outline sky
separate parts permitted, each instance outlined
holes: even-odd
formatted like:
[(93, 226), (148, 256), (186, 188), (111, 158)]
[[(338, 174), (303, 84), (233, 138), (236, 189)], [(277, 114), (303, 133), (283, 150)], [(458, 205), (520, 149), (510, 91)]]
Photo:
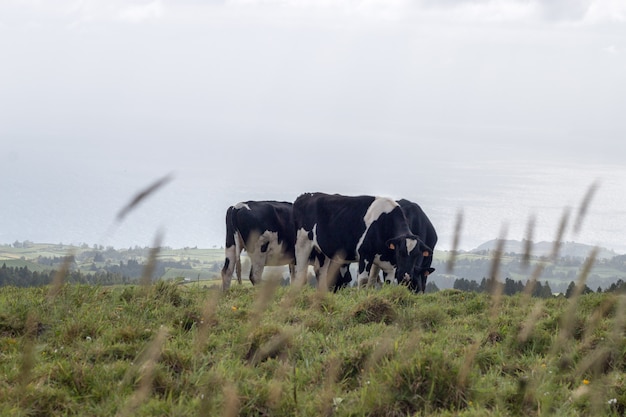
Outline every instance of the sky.
[[(623, 186), (626, 181), (626, 3), (620, 0), (267, 0), (204, 1), (192, 0), (1, 0), (0, 13), (0, 244), (21, 241), (100, 244), (113, 247), (150, 246), (158, 230), (163, 230), (163, 244), (174, 247), (212, 247), (224, 245), (224, 215), (228, 205), (247, 200), (293, 200), (304, 191), (380, 195), (410, 199), (420, 204), (438, 229), (440, 249), (451, 248), (458, 213), (463, 215), (461, 247), (467, 249), (504, 234), (511, 239), (523, 239), (529, 218), (536, 218), (535, 240), (552, 240), (563, 212), (570, 209), (574, 215), (591, 184), (599, 184), (580, 232), (566, 234), (564, 238), (626, 252), (626, 198)], [(173, 179), (147, 198), (120, 222), (115, 216), (139, 192), (167, 174)]]

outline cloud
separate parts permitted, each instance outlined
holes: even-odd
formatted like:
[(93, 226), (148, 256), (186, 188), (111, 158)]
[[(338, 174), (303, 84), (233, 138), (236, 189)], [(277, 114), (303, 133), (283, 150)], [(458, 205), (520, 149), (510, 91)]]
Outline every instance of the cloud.
[(626, 3), (622, 0), (594, 0), (590, 6), (586, 18), (590, 23), (607, 22), (626, 22)]
[(151, 19), (157, 19), (162, 17), (164, 13), (164, 8), (162, 4), (159, 0), (155, 0), (148, 3), (142, 4), (135, 4), (123, 7), (118, 16), (122, 20), (133, 22), (140, 22)]
[(0, 26), (15, 26), (26, 21), (48, 23), (79, 23), (118, 21), (134, 24), (158, 19), (166, 21), (193, 22), (199, 19), (214, 18), (251, 19), (278, 22), (285, 25), (297, 18), (300, 23), (310, 21), (324, 21), (328, 24), (358, 23), (363, 20), (372, 21), (402, 21), (411, 23), (420, 22), (445, 22), (471, 24), (481, 24), (485, 22), (507, 22), (530, 23), (542, 22), (600, 24), (608, 22), (622, 22), (626, 20), (626, 2), (621, 0), (392, 0), (168, 0), (59, 0), (52, 2), (33, 0), (19, 1), (12, 0), (0, 4)]
[(606, 47), (605, 46), (604, 51), (611, 55), (616, 55), (620, 52), (618, 48), (614, 45), (610, 45)]

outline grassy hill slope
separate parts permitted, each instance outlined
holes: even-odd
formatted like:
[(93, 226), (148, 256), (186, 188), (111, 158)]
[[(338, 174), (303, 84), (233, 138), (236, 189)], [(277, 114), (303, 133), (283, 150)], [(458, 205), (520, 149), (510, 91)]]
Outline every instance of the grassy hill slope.
[(573, 299), (557, 298), (544, 300), (450, 291), (416, 296), (403, 287), (387, 286), (381, 290), (349, 289), (333, 295), (307, 287), (300, 291), (268, 284), (260, 287), (235, 286), (227, 293), (161, 282), (149, 287), (128, 286), (118, 287), (72, 286), (22, 289), (0, 288), (0, 353), (0, 415), (181, 416), (473, 416), (622, 415), (626, 409), (626, 341), (624, 333), (626, 302), (624, 294), (590, 294)]

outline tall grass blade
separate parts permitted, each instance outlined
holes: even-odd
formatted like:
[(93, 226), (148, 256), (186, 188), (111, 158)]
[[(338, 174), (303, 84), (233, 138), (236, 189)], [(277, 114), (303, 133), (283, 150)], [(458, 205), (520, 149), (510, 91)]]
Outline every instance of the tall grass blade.
[(463, 213), (461, 209), (457, 213), (454, 231), (453, 241), (451, 253), (450, 257), (447, 264), (447, 273), (451, 273), (453, 272), (457, 254), (460, 243), (463, 221)]
[(116, 221), (120, 222), (143, 201), (148, 197), (153, 194), (164, 186), (168, 183), (173, 180), (173, 174), (169, 174), (157, 180), (147, 187), (136, 194), (118, 213), (116, 217)]
[(500, 236), (497, 240), (496, 248), (493, 252), (492, 262), (491, 263), (489, 275), (488, 274), (489, 287), (493, 294), (493, 287), (499, 282), (500, 268), (504, 251), (504, 246), (506, 242), (507, 226), (503, 224), (500, 234)]
[(335, 392), (337, 383), (337, 378), (339, 373), (340, 363), (338, 358), (332, 358), (327, 367), (326, 377), (324, 381), (322, 391), (319, 397), (320, 404), (317, 415), (323, 417), (331, 417), (334, 413), (334, 405), (333, 400), (335, 396)]
[(212, 288), (207, 294), (202, 311), (201, 319), (199, 324), (197, 333), (195, 337), (194, 350), (197, 355), (201, 354), (205, 350), (209, 333), (209, 329), (217, 323), (217, 315), (218, 303), (221, 292), (214, 288)]
[(557, 353), (561, 352), (567, 342), (573, 334), (575, 324), (576, 312), (579, 298), (586, 286), (586, 281), (599, 251), (598, 247), (595, 247), (586, 260), (582, 268), (570, 298), (568, 306), (563, 316), (561, 328), (557, 339), (553, 347), (552, 352)]
[(256, 297), (253, 309), (252, 309), (249, 326), (252, 332), (258, 326), (261, 321), (263, 314), (268, 307), (282, 281), (282, 275), (277, 274), (271, 275), (266, 279), (263, 280), (258, 286), (260, 287)]
[(35, 317), (33, 314), (29, 314), (26, 323), (26, 331), (24, 339), (24, 344), (21, 356), (21, 361), (18, 381), (20, 396), (22, 398), (27, 386), (31, 380), (32, 371), (36, 363), (35, 354), (35, 340), (38, 325)]
[(142, 273), (140, 280), (141, 287), (147, 288), (151, 285), (154, 272), (156, 268), (157, 258), (161, 247), (163, 236), (162, 232), (160, 230), (156, 235), (152, 246), (150, 249), (147, 261)]
[(598, 180), (595, 180), (589, 187), (585, 195), (582, 200), (577, 212), (577, 215), (574, 224), (574, 228), (573, 230), (575, 234), (579, 233), (582, 227), (582, 224), (587, 213), (592, 200), (596, 193), (600, 185)]
[(70, 251), (63, 261), (60, 267), (56, 272), (52, 280), (47, 296), (49, 302), (54, 300), (60, 292), (64, 284), (70, 268), (74, 254), (74, 252)]
[[(491, 294), (491, 300), (489, 333), (495, 332), (495, 325), (499, 312), (503, 290), (503, 285), (499, 280), (499, 273), (507, 231), (507, 226), (503, 225), (498, 239), (496, 248), (494, 252), (488, 282), (488, 288)], [(474, 342), (467, 350), (461, 367), (459, 372), (458, 381), (459, 386), (463, 391), (467, 386), (469, 376), (482, 342), (478, 337)]]
[(524, 321), (521, 326), (520, 332), (518, 333), (517, 340), (520, 343), (524, 343), (528, 340), (532, 333), (537, 323), (541, 317), (544, 313), (545, 302), (539, 300), (534, 306), (530, 314)]
[(570, 207), (566, 207), (561, 218), (554, 241), (553, 247), (549, 257), (552, 262), (557, 259), (561, 247), (563, 242), (563, 238), (568, 224), (571, 211)]
[(240, 405), (240, 401), (238, 393), (237, 388), (233, 383), (227, 382), (223, 389), (224, 403), (222, 415), (224, 417), (236, 417), (239, 415)]
[(136, 366), (140, 371), (140, 381), (139, 386), (135, 391), (126, 405), (117, 415), (119, 417), (125, 417), (134, 415), (139, 406), (147, 400), (151, 394), (154, 378), (154, 372), (162, 351), (163, 346), (168, 336), (169, 332), (166, 327), (161, 327), (155, 338), (147, 347), (145, 351), (140, 356), (136, 362)]
[(522, 266), (527, 268), (530, 264), (530, 260), (532, 255), (532, 248), (534, 237), (534, 230), (536, 221), (535, 216), (531, 216), (528, 221), (525, 237), (524, 244), (524, 250), (522, 258)]
[(336, 255), (333, 259), (329, 261), (330, 263), (325, 274), (321, 274), (319, 279), (317, 291), (323, 294), (327, 293), (329, 289), (335, 285), (338, 279), (341, 267), (345, 264), (345, 256), (341, 253)]

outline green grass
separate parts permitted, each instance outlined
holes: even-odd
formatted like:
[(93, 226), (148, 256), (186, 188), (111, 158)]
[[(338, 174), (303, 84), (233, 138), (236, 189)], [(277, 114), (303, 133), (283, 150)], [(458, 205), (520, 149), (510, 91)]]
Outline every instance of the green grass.
[(403, 287), (391, 286), (378, 290), (347, 289), (337, 294), (322, 293), (307, 287), (300, 292), (288, 287), (235, 285), (224, 295), (218, 290), (160, 282), (151, 286), (102, 287), (65, 285), (55, 297), (45, 288), (0, 288), (0, 415), (31, 416), (65, 415), (268, 416), (505, 416), (513, 415), (548, 416), (622, 415), (626, 408), (626, 342), (624, 338), (625, 296), (610, 294), (589, 294), (572, 301), (562, 298), (544, 300), (450, 291), (414, 296)]

